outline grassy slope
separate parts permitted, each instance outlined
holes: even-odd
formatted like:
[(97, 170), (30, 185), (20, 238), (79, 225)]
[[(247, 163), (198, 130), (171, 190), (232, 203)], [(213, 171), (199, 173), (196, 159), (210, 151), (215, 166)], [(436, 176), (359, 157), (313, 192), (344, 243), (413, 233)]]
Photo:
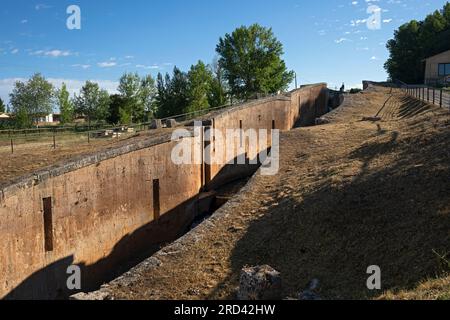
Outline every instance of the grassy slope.
[[(156, 257), (162, 262), (160, 267), (141, 270), (131, 286), (113, 285), (110, 289), (111, 295), (117, 299), (213, 299), (234, 298), (241, 268), (246, 265), (268, 264), (281, 272), (284, 296), (296, 296), (314, 277), (321, 281), (320, 295), (326, 299), (359, 299), (448, 298), (449, 280), (446, 275), (450, 270), (443, 258), (450, 252), (450, 129), (450, 117), (447, 111), (436, 109), (406, 97), (399, 93), (390, 94), (389, 90), (377, 89), (348, 97), (343, 107), (329, 117), (333, 122), (323, 126), (295, 129), (282, 135), (280, 173), (275, 176), (257, 176), (250, 184), (224, 212), (198, 228), (190, 241), (181, 241)], [(383, 291), (368, 291), (366, 287), (367, 267), (374, 264), (381, 266)], [(362, 117), (379, 115), (383, 121), (375, 122), (361, 121)]]

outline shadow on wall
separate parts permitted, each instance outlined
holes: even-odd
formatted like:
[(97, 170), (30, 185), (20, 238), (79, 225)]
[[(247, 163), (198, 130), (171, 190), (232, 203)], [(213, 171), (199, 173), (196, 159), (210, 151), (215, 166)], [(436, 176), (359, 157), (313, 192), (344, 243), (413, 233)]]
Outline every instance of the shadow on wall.
[(328, 113), (329, 111), (329, 100), (330, 96), (329, 95), (330, 91), (326, 88), (323, 88), (320, 93), (317, 99), (312, 102), (308, 100), (301, 100), (299, 107), (299, 116), (295, 124), (294, 123), (294, 128), (310, 126), (316, 125), (315, 124), (316, 119)]
[[(407, 143), (399, 143), (394, 135), (388, 142), (366, 144), (348, 156), (350, 160), (362, 160), (365, 169), (353, 181), (338, 188), (332, 186), (333, 173), (323, 169), (323, 175), (329, 179), (309, 193), (304, 194), (301, 202), (293, 198), (273, 199), (280, 204), (249, 226), (248, 230), (235, 247), (231, 258), (232, 272), (230, 277), (216, 287), (208, 298), (214, 299), (235, 298), (232, 292), (238, 286), (240, 271), (243, 266), (268, 264), (281, 272), (284, 296), (296, 296), (314, 278), (320, 279), (322, 299), (358, 299), (373, 298), (383, 292), (369, 291), (366, 286), (368, 266), (377, 265), (381, 268), (383, 290), (411, 289), (417, 286), (424, 280), (450, 270), (437, 257), (433, 250), (444, 256), (449, 253), (448, 232), (450, 224), (450, 186), (447, 181), (450, 174), (450, 160), (448, 151), (449, 131), (433, 136), (433, 143), (420, 137), (414, 137)], [(398, 160), (377, 171), (369, 170), (371, 160), (396, 152)], [(413, 166), (414, 162), (424, 166)]]
[[(260, 156), (252, 159), (247, 158), (246, 154), (242, 154), (232, 160), (229, 164), (225, 165), (213, 179), (205, 185), (204, 190), (209, 191), (216, 190), (225, 185), (233, 182), (239, 180), (253, 176), (261, 166)], [(246, 157), (246, 164), (237, 164), (237, 160), (242, 157)], [(269, 155), (271, 151), (271, 148), (269, 148), (259, 154)]]
[[(147, 224), (121, 239), (115, 246), (110, 254), (93, 265), (77, 264), (81, 269), (82, 277), (82, 292), (88, 292), (96, 290), (103, 284), (113, 280), (159, 250), (161, 246), (178, 238), (187, 230), (194, 219), (197, 212), (197, 198), (196, 196), (163, 215), (157, 220)], [(5, 297), (6, 300), (21, 299), (66, 299), (71, 295), (79, 292), (67, 290), (66, 282), (69, 275), (66, 274), (67, 268), (74, 263), (74, 256), (68, 256), (40, 270), (25, 280)]]
[[(159, 219), (148, 224), (121, 239), (115, 246), (110, 254), (93, 265), (77, 264), (81, 269), (82, 279), (82, 292), (89, 292), (98, 290), (101, 285), (109, 282), (126, 272), (161, 249), (166, 244), (172, 242), (186, 233), (197, 217), (207, 214), (215, 203), (208, 198), (206, 206), (199, 200), (199, 196), (196, 196), (178, 206), (169, 212), (162, 215)], [(58, 299), (66, 299), (71, 295), (78, 293), (78, 291), (68, 291), (66, 281), (69, 276), (66, 272), (68, 267), (74, 264), (75, 256), (68, 256), (38, 271), (25, 280), (3, 299), (10, 300), (37, 299), (53, 300)], [(226, 165), (208, 185), (207, 191), (213, 190), (231, 182), (252, 176), (256, 172), (260, 165), (250, 165), (248, 159), (246, 165)]]

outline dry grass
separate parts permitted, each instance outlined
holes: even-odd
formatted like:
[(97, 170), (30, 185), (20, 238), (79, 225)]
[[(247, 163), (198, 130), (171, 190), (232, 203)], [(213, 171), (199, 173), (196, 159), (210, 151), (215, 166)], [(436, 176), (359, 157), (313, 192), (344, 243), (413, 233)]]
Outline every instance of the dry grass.
[[(448, 298), (448, 278), (440, 278), (446, 271), (434, 252), (444, 255), (450, 252), (449, 232), (450, 228), (450, 119), (449, 112), (418, 104), (399, 93), (390, 94), (389, 90), (373, 89), (361, 94), (349, 96), (341, 109), (328, 116), (334, 122), (323, 126), (296, 129), (282, 134), (281, 151), (281, 170), (277, 176), (256, 176), (242, 193), (230, 203), (228, 209), (197, 229), (194, 239), (179, 243), (158, 257), (162, 263), (161, 267), (141, 270), (133, 283), (126, 287), (113, 285), (109, 290), (115, 299), (219, 299), (234, 298), (241, 268), (247, 265), (269, 264), (282, 273), (284, 296), (294, 296), (314, 278), (318, 278), (322, 284), (320, 294), (327, 299), (413, 298), (415, 293), (418, 298)], [(381, 266), (383, 293), (366, 289), (367, 267), (374, 264)], [(383, 118), (378, 122), (367, 122), (360, 119), (378, 114)], [(436, 282), (425, 282), (437, 278)]]
[(37, 170), (65, 161), (74, 157), (99, 151), (114, 147), (122, 144), (129, 143), (131, 139), (144, 139), (150, 136), (157, 136), (165, 133), (172, 129), (162, 129), (132, 134), (124, 134), (119, 139), (115, 138), (101, 139), (91, 139), (89, 144), (85, 134), (77, 134), (65, 133), (56, 135), (56, 149), (54, 149), (53, 142), (53, 136), (48, 134), (28, 136), (14, 137), (14, 153), (11, 153), (10, 141), (3, 136), (0, 140), (0, 184), (6, 184), (21, 176), (32, 173)]

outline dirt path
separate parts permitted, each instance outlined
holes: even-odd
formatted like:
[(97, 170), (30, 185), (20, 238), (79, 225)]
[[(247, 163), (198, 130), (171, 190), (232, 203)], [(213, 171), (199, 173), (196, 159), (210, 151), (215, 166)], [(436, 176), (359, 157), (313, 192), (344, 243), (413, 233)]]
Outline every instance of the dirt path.
[[(320, 296), (329, 299), (361, 299), (378, 297), (383, 292), (371, 292), (366, 289), (367, 267), (373, 265), (381, 266), (383, 290), (397, 291), (414, 288), (423, 281), (449, 270), (437, 256), (435, 252), (445, 255), (450, 252), (450, 130), (449, 112), (424, 105), (395, 92), (391, 95), (388, 89), (376, 88), (357, 95), (348, 96), (343, 106), (326, 117), (333, 123), (321, 126), (295, 129), (282, 134), (281, 149), (281, 172), (275, 176), (255, 176), (238, 196), (217, 212), (210, 220), (103, 290), (113, 299), (217, 299), (234, 298), (240, 271), (243, 266), (269, 264), (282, 273), (284, 296), (295, 296), (315, 277), (321, 281)], [(379, 115), (383, 120), (374, 122), (360, 120)]]

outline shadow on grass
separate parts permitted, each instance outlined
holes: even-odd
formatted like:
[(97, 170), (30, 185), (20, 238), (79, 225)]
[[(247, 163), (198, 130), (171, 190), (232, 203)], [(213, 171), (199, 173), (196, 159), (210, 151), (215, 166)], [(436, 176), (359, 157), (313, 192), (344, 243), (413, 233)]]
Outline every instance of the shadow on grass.
[[(358, 299), (373, 298), (380, 295), (381, 291), (369, 291), (366, 286), (368, 266), (378, 265), (382, 272), (382, 290), (413, 289), (422, 281), (440, 274), (443, 270), (442, 265), (433, 250), (442, 254), (450, 253), (449, 231), (450, 225), (450, 155), (448, 149), (450, 138), (450, 132), (442, 132), (432, 137), (432, 142), (416, 137), (400, 143), (394, 133), (390, 141), (384, 144), (375, 143), (364, 145), (349, 156), (363, 162), (364, 170), (350, 182), (336, 189), (328, 181), (303, 197), (303, 201), (299, 202), (292, 198), (278, 199), (279, 205), (249, 226), (248, 230), (233, 250), (231, 258), (232, 272), (229, 278), (215, 288), (208, 298), (236, 298), (223, 293), (232, 292), (238, 286), (240, 270), (243, 266), (268, 264), (281, 272), (284, 296), (294, 296), (314, 278), (321, 280), (321, 296), (326, 299)], [(369, 170), (369, 162), (378, 156), (394, 152), (397, 160), (378, 171)]]

